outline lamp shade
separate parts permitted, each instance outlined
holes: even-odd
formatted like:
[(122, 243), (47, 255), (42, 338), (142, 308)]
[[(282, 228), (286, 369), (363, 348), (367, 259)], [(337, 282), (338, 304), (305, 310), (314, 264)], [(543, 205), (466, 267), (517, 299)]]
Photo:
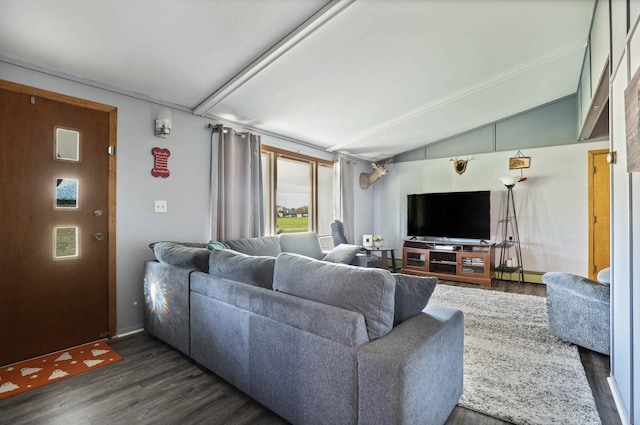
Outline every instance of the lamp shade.
[(506, 186), (512, 186), (516, 184), (518, 182), (519, 178), (515, 176), (505, 176), (500, 178), (501, 182)]

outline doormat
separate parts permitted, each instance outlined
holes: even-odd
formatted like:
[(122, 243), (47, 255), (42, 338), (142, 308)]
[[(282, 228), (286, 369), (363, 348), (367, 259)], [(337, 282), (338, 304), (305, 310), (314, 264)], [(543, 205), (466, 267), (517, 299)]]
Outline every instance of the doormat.
[(33, 389), (95, 369), (114, 363), (123, 358), (102, 340), (73, 348), (64, 350), (5, 366), (0, 369), (0, 400)]

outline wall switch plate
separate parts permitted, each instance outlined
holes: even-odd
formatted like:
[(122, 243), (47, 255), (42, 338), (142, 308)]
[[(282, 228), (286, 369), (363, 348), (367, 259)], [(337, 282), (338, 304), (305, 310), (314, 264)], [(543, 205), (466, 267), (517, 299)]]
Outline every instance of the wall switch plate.
[(167, 201), (165, 200), (155, 200), (154, 203), (154, 211), (157, 213), (167, 213)]

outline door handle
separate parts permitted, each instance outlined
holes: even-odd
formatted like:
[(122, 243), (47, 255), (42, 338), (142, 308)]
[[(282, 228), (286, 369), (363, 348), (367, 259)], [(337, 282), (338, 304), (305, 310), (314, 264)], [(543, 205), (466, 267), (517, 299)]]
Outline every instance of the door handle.
[(93, 239), (97, 241), (102, 241), (104, 238), (104, 234), (99, 232), (93, 235)]

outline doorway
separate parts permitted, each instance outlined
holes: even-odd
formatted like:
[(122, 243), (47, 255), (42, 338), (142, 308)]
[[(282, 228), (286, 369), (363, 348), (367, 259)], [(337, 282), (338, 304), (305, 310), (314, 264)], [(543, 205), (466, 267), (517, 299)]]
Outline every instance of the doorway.
[(604, 268), (609, 267), (610, 263), (610, 167), (606, 158), (609, 151), (605, 150), (588, 151), (589, 159), (589, 267), (589, 278), (595, 280), (598, 272)]
[(0, 252), (1, 290), (0, 313), (0, 366), (113, 335), (116, 330), (115, 279), (115, 176), (116, 108), (0, 80), (0, 170), (2, 190), (0, 194), (0, 221), (4, 228)]

